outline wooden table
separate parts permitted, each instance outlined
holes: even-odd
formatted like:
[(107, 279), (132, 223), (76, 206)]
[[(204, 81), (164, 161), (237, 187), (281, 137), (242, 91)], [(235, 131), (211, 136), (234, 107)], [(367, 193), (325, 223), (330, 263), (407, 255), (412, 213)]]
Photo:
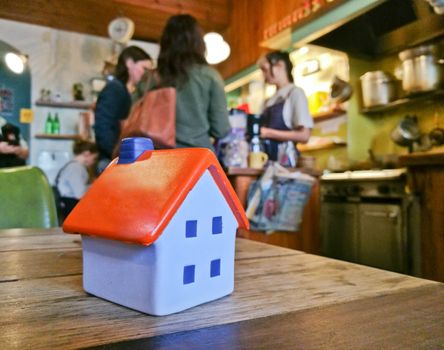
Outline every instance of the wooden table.
[(436, 349), (444, 347), (444, 284), (371, 268), (242, 239), (237, 239), (236, 256), (235, 290), (232, 295), (176, 314), (162, 317), (152, 317), (111, 303), (87, 294), (82, 289), (81, 241), (79, 236), (62, 234), (60, 230), (13, 229), (0, 231), (0, 349), (19, 349), (103, 347), (113, 349), (141, 348), (172, 349), (408, 349)]

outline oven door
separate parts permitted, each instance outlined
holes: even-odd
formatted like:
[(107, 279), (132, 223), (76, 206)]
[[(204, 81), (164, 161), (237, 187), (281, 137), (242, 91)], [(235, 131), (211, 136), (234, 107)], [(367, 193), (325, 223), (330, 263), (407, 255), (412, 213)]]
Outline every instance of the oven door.
[(323, 255), (333, 258), (354, 262), (358, 262), (357, 250), (358, 244), (358, 204), (354, 203), (338, 202), (323, 202), (321, 208), (321, 250)]
[(402, 206), (395, 204), (381, 204), (361, 203), (359, 206), (359, 215), (358, 224), (359, 228), (358, 251), (358, 262), (362, 264), (392, 271), (406, 273), (406, 239), (403, 227)]

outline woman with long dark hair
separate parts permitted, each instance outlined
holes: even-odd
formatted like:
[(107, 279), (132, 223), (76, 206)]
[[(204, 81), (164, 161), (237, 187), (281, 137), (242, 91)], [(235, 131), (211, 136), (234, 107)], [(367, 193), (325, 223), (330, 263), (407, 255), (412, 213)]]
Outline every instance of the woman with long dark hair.
[(111, 160), (113, 150), (118, 140), (120, 132), (120, 125), (121, 121), (127, 118), (132, 104), (131, 94), (135, 91), (137, 85), (147, 69), (152, 68), (152, 63), (150, 55), (137, 46), (131, 46), (126, 48), (120, 53), (114, 74), (114, 79), (109, 82), (101, 92), (98, 97), (95, 110), (95, 124), (94, 126), (96, 141), (99, 151), (99, 157), (98, 172), (102, 172)]
[(273, 51), (260, 58), (258, 64), (263, 74), (266, 83), (275, 85), (277, 89), (276, 94), (266, 101), (262, 115), (262, 126), (260, 132), (261, 137), (264, 141), (265, 150), (268, 155), (270, 160), (277, 161), (282, 165), (295, 167), (297, 160), (297, 150), (295, 146), (296, 142), (306, 143), (310, 136), (313, 125), (313, 120), (309, 112), (307, 99), (303, 90), (294, 84), (292, 73), (293, 65), (287, 52), (283, 51)]
[(160, 43), (160, 52), (158, 60), (158, 71), (161, 86), (173, 86), (177, 89), (176, 120), (176, 143), (178, 147), (204, 147), (212, 149), (211, 137), (217, 139), (223, 137), (230, 131), (223, 82), (217, 71), (208, 65), (205, 58), (205, 47), (202, 30), (194, 17), (187, 15), (176, 15), (169, 19), (163, 32)]

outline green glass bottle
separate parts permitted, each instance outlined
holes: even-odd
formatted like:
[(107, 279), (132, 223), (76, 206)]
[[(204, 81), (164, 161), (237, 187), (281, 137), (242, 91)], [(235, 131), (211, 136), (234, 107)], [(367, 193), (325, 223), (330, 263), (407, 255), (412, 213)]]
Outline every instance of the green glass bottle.
[(54, 122), (52, 118), (51, 113), (48, 113), (47, 118), (45, 124), (45, 134), (52, 134), (53, 132), (53, 124)]
[(54, 122), (53, 120), (52, 130), (53, 134), (60, 134), (60, 122), (58, 117), (58, 113), (55, 113)]

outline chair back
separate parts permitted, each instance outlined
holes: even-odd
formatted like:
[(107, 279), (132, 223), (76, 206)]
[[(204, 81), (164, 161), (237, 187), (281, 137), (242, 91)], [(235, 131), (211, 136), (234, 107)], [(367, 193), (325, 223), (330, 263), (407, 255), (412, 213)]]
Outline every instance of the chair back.
[(46, 228), (58, 226), (57, 212), (52, 188), (49, 183), (45, 175), (39, 168), (31, 166), (23, 166), (19, 167), (5, 168), (0, 169), (0, 228)]

